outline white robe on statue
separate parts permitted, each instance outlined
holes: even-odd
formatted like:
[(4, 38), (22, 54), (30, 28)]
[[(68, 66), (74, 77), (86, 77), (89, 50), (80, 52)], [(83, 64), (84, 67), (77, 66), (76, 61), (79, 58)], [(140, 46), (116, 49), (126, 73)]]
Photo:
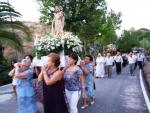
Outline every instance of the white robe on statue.
[(105, 63), (105, 59), (102, 57), (97, 57), (96, 62), (96, 75), (94, 76), (99, 77), (104, 77), (105, 71), (104, 67)]

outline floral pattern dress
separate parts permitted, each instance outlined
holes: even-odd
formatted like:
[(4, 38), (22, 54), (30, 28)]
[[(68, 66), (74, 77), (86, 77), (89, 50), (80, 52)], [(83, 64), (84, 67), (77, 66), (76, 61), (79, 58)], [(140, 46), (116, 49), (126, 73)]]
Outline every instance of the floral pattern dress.
[(93, 70), (94, 72), (93, 65), (90, 63), (86, 65), (86, 69), (90, 71), (90, 73), (88, 75), (84, 73), (85, 83), (85, 89), (87, 97), (93, 97), (94, 95), (94, 79), (93, 72), (94, 74)]
[(67, 71), (64, 73), (65, 87), (67, 90), (72, 91), (81, 91), (81, 82), (78, 75), (82, 74), (83, 76), (83, 73), (80, 67), (76, 66), (72, 71)]

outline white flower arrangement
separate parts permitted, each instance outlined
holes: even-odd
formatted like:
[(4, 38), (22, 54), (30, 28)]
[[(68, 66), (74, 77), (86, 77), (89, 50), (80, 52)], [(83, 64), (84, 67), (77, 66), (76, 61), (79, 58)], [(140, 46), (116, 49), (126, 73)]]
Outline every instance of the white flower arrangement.
[(54, 38), (56, 37), (46, 35), (46, 36), (40, 38), (35, 46), (37, 54), (39, 57), (47, 55), (51, 52), (57, 52), (61, 51), (61, 47), (60, 38)]
[(70, 52), (74, 52), (78, 53), (82, 52), (82, 43), (78, 37), (74, 35), (70, 32), (66, 32), (61, 38), (53, 37), (55, 36), (47, 35), (45, 36), (40, 38), (40, 41), (39, 39), (35, 46), (37, 53), (37, 55), (41, 57), (42, 56), (48, 55), (50, 52), (54, 52), (58, 53), (62, 51), (63, 50), (62, 45), (63, 44), (64, 44), (64, 48), (65, 54), (69, 54)]
[(81, 40), (75, 35), (74, 35), (70, 32), (66, 32), (61, 38), (64, 40), (65, 44), (64, 43), (65, 51), (66, 54), (70, 52), (74, 52), (78, 53), (82, 52), (83, 45), (82, 44)]

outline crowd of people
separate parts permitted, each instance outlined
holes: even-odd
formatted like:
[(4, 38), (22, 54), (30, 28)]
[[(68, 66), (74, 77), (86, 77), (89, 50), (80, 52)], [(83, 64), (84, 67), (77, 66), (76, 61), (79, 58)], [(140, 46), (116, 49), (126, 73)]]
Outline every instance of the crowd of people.
[(145, 55), (143, 53), (139, 52), (140, 53), (131, 52), (127, 54), (128, 53), (121, 54), (120, 52), (116, 52), (118, 53), (114, 56), (113, 56), (109, 53), (103, 55), (103, 56), (99, 53), (97, 58), (96, 59), (96, 65), (95, 76), (98, 78), (103, 78), (106, 73), (110, 79), (112, 76), (112, 68), (115, 67), (116, 69), (116, 74), (119, 75), (121, 74), (122, 70), (122, 68), (126, 66), (128, 64), (129, 64), (129, 68), (130, 74), (132, 77), (134, 74), (134, 72), (138, 64), (139, 68), (139, 69), (143, 69), (144, 62), (145, 58)]
[(131, 76), (135, 76), (134, 72), (137, 66), (142, 70), (145, 57), (142, 53), (136, 53), (122, 54), (118, 52), (114, 57), (109, 53), (102, 55), (100, 52), (95, 60), (93, 58), (90, 54), (85, 55), (84, 59), (77, 63), (79, 59), (78, 55), (74, 53), (70, 54), (67, 59), (67, 63), (65, 67), (60, 68), (60, 56), (55, 53), (50, 53), (48, 56), (48, 61), (44, 66), (40, 67), (36, 67), (32, 66), (32, 59), (33, 59), (31, 55), (27, 55), (19, 62), (13, 62), (13, 69), (9, 72), (9, 76), (13, 76), (13, 81), (12, 83), (15, 94), (17, 98), (18, 106), (19, 113), (78, 113), (78, 108), (77, 106), (80, 98), (82, 100), (82, 104), (81, 109), (87, 108), (89, 104), (92, 105), (95, 103), (94, 93), (95, 87), (95, 78), (101, 78), (105, 77), (112, 78), (112, 70), (113, 66), (116, 67), (116, 75), (120, 75), (122, 71), (122, 68), (129, 64), (129, 68)]

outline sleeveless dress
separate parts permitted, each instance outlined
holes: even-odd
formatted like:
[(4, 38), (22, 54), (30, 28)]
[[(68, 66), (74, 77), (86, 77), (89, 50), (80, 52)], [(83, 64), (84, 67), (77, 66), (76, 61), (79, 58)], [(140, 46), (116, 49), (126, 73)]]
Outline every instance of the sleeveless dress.
[[(55, 84), (51, 85), (46, 85), (44, 81), (43, 84), (43, 89), (44, 105), (44, 112), (47, 113), (68, 113), (67, 105), (65, 101), (64, 92), (64, 84), (63, 80), (59, 80), (61, 81), (57, 81)], [(58, 71), (57, 69), (55, 72), (51, 73), (48, 74), (49, 77), (55, 75), (53, 74), (57, 71)]]

